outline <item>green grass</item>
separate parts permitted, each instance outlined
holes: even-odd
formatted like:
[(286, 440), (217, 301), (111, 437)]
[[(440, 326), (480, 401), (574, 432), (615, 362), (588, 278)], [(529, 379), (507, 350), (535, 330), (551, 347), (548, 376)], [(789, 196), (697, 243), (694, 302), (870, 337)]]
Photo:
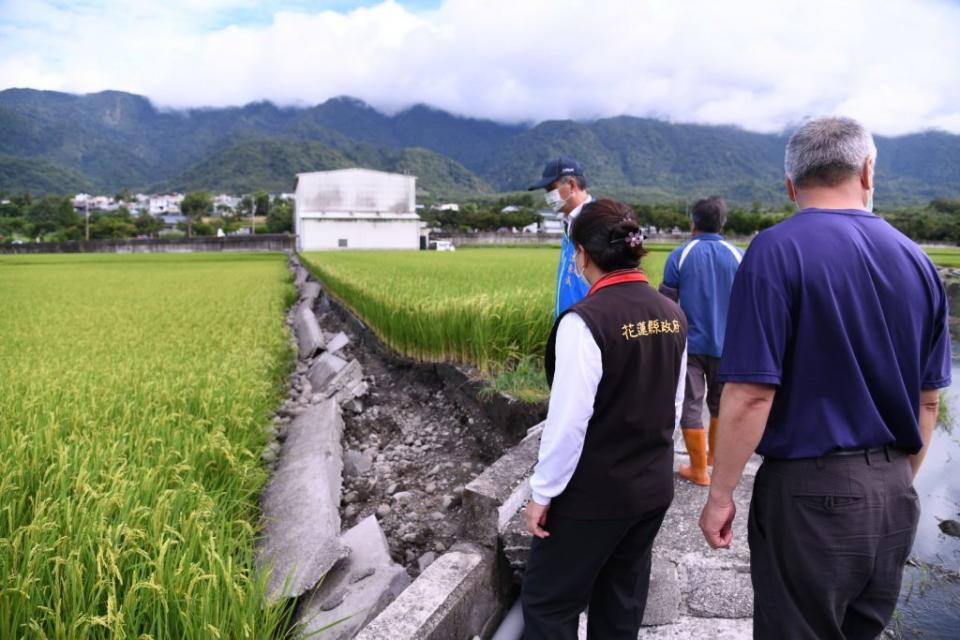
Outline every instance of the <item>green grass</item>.
[(549, 387), (546, 380), (542, 358), (537, 358), (531, 357), (522, 358), (510, 367), (503, 367), (494, 375), (487, 380), (483, 393), (501, 392), (506, 393), (524, 402), (533, 403), (544, 402), (549, 396)]
[(265, 440), (262, 430), (279, 400), (291, 356), (283, 320), (284, 304), (291, 289), (283, 255), (0, 256), (0, 509), (0, 638), (270, 638), (282, 633), (290, 610), (262, 607), (263, 584), (255, 577), (253, 559), (259, 493), (267, 477), (257, 455)]
[[(364, 319), (380, 339), (402, 355), (425, 361), (451, 361), (474, 366), (492, 378), (495, 387), (527, 399), (542, 400), (546, 395), (546, 385), (541, 382), (543, 352), (551, 328), (558, 248), (462, 248), (455, 252), (315, 252), (302, 257), (330, 292)], [(642, 264), (654, 286), (659, 286), (666, 258), (675, 245), (651, 245), (651, 251)]]

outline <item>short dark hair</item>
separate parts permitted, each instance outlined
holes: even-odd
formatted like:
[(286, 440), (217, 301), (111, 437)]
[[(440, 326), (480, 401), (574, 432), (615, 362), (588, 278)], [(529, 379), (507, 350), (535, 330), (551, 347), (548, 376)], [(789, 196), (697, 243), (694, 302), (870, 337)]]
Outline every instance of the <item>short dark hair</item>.
[(718, 196), (712, 196), (698, 200), (693, 206), (690, 213), (690, 217), (694, 227), (696, 230), (708, 233), (717, 233), (721, 231), (727, 219), (728, 211), (727, 206), (722, 198)]
[(591, 259), (601, 270), (608, 272), (623, 269), (633, 269), (638, 266), (642, 257), (647, 253), (642, 244), (643, 237), (634, 212), (629, 206), (609, 199), (603, 199), (586, 203), (572, 225), (571, 236), (574, 243), (582, 246)]

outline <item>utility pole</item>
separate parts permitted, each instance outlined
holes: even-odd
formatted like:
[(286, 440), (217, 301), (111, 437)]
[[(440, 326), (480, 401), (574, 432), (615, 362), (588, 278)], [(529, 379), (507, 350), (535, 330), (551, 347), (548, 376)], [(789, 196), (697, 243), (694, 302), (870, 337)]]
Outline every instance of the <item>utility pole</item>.
[(89, 200), (85, 200), (85, 240), (88, 241), (90, 240), (89, 227)]

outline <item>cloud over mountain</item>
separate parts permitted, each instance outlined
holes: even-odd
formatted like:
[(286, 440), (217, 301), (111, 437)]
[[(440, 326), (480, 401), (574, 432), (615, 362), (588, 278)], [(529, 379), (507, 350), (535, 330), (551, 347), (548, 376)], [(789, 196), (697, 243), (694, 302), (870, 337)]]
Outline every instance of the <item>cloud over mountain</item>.
[(148, 3), (96, 0), (65, 4), (51, 0), (0, 0), (0, 87), (23, 86), (78, 92), (119, 89), (145, 94), (160, 105), (176, 107), (238, 105), (265, 98), (280, 104), (314, 104), (336, 95), (354, 95), (387, 112), (423, 102), (457, 114), (514, 122), (569, 118), (586, 119), (626, 114), (708, 124), (734, 124), (757, 131), (778, 131), (810, 115), (837, 112), (859, 117), (878, 133), (891, 135), (932, 127), (960, 133), (960, 4), (948, 0), (886, 1), (763, 0), (664, 2), (556, 0), (446, 0), (427, 10), (390, 1), (350, 9), (343, 3), (279, 2), (268, 5), (250, 0)]

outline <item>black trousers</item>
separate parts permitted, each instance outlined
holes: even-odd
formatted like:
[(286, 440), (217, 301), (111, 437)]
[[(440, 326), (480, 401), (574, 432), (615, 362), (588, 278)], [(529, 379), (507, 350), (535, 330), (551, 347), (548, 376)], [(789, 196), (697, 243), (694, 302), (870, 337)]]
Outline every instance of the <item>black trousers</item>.
[(765, 460), (757, 474), (751, 503), (748, 527), (754, 597), (754, 637), (761, 639), (848, 640), (877, 638), (891, 618), (899, 594), (903, 569), (914, 540), (919, 513), (919, 501), (912, 485), (912, 474), (907, 455), (892, 450), (849, 457), (833, 457), (788, 461)]
[(591, 640), (636, 640), (645, 607), (650, 578), (652, 545), (666, 513), (664, 508), (640, 517), (623, 520), (581, 520), (548, 513), (545, 529), (552, 535), (544, 539), (534, 538), (531, 548), (521, 596), (525, 640), (576, 640), (579, 615), (589, 606), (587, 638)]

